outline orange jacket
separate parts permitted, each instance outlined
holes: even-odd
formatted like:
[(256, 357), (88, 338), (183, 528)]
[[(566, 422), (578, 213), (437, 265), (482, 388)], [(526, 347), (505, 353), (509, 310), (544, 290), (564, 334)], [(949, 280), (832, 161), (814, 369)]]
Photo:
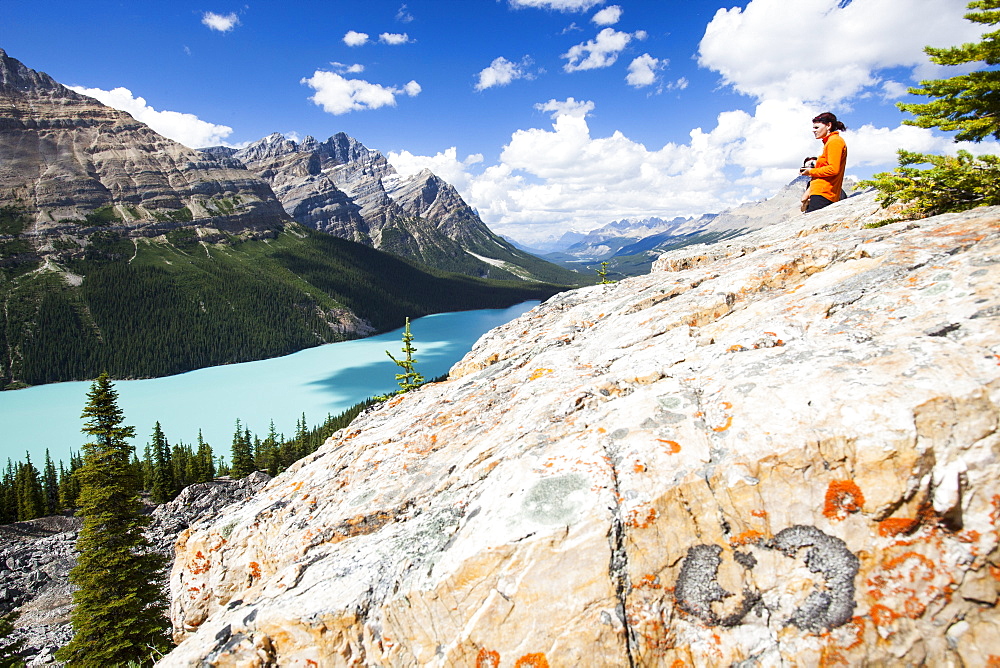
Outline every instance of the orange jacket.
[(833, 202), (839, 201), (846, 168), (847, 154), (846, 144), (838, 131), (833, 131), (827, 137), (823, 138), (824, 146), (822, 154), (817, 160), (815, 167), (806, 171), (805, 174), (812, 177), (809, 190), (809, 195), (819, 195)]

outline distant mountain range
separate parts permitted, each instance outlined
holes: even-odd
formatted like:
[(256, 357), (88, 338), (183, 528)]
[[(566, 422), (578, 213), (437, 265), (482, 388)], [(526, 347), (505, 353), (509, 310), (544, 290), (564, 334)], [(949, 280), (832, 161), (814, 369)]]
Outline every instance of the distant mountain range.
[(582, 272), (592, 271), (603, 262), (607, 262), (609, 276), (635, 275), (648, 273), (652, 263), (663, 252), (696, 243), (708, 243), (734, 237), (787, 219), (800, 214), (800, 199), (808, 182), (807, 177), (798, 177), (771, 198), (744, 204), (718, 214), (705, 214), (697, 217), (666, 220), (655, 218), (616, 221), (585, 234), (571, 231), (535, 250), (545, 259)]
[[(381, 156), (344, 135), (294, 146), (273, 136), (239, 151), (195, 151), (161, 136), (126, 113), (103, 106), (0, 52), (0, 388), (63, 380), (93, 378), (105, 369), (117, 378), (162, 375), (199, 367), (279, 355), (320, 343), (367, 335), (401, 325), (404, 318), (451, 310), (497, 307), (552, 294), (581, 276), (527, 255), (490, 233), (449, 185), (428, 173), (401, 180)], [(296, 223), (286, 209), (304, 220)]]

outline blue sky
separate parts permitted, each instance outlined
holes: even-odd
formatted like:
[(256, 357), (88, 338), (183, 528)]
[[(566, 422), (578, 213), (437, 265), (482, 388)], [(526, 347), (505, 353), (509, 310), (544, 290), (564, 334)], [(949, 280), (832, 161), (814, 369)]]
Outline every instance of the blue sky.
[[(830, 109), (848, 124), (849, 172), (862, 177), (893, 165), (896, 148), (936, 152), (955, 150), (948, 135), (905, 126), (895, 104), (917, 80), (953, 74), (928, 64), (923, 45), (945, 46), (977, 39), (983, 28), (964, 20), (965, 3), (958, 0), (684, 0), (380, 0), (235, 4), (220, 0), (133, 3), (98, 0), (33, 2), (1, 1), (0, 48), (31, 67), (127, 111), (166, 135), (193, 147), (220, 144), (239, 146), (273, 132), (323, 139), (341, 131), (386, 154), (403, 174), (427, 167), (453, 183), (493, 230), (529, 243), (572, 229), (583, 231), (626, 217), (697, 215), (768, 196), (793, 178), (802, 158), (821, 150), (809, 131), (811, 116)], [(974, 147), (979, 153), (998, 151), (991, 143)]]

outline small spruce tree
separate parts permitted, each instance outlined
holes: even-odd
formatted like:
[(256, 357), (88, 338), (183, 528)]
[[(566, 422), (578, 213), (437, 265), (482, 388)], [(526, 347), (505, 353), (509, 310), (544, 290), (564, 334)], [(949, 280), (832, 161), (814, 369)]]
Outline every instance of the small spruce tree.
[(142, 531), (149, 519), (141, 512), (138, 473), (131, 463), (132, 448), (127, 439), (134, 437), (134, 428), (123, 424), (124, 416), (117, 404), (117, 394), (107, 374), (103, 373), (92, 385), (81, 417), (85, 420), (83, 431), (92, 439), (84, 445), (83, 464), (75, 473), (80, 483), (79, 502), (83, 523), (76, 546), (79, 553), (77, 564), (70, 573), (70, 581), (78, 588), (73, 595), (75, 605), (71, 619), (74, 634), (72, 640), (57, 653), (57, 658), (71, 666), (93, 667), (124, 664), (130, 661), (148, 663), (151, 652), (162, 651), (168, 647), (166, 607), (162, 592), (166, 560), (152, 549)]
[(416, 349), (412, 346), (413, 336), (410, 330), (410, 320), (407, 316), (405, 320), (405, 328), (402, 337), (404, 358), (400, 360), (395, 358), (389, 351), (385, 352), (396, 365), (403, 369), (403, 373), (396, 374), (395, 377), (401, 389), (396, 393), (403, 393), (420, 387), (425, 381), (424, 377), (416, 371), (415, 367), (417, 360), (412, 356)]

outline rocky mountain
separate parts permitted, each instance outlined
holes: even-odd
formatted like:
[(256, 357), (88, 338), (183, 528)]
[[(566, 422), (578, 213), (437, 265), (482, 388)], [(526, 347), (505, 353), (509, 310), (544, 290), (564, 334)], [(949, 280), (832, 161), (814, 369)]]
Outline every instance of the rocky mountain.
[(518, 319), (484, 336), (443, 382), (403, 395), (366, 413), (249, 499), (180, 533), (171, 580), (173, 629), (180, 644), (160, 665), (485, 666), (986, 665), (1000, 656), (1000, 364), (1000, 208), (988, 208), (868, 229), (893, 214), (865, 194), (812, 214), (796, 216), (722, 243), (689, 247), (663, 255), (646, 275), (557, 295)]
[[(70, 619), (72, 604), (72, 589), (68, 580), (69, 573), (76, 563), (75, 545), (82, 522), (78, 517), (53, 516), (7, 525), (0, 525), (0, 615), (17, 610), (16, 636), (25, 641), (24, 648), (28, 665), (49, 665), (53, 663), (56, 650), (72, 638)], [(178, 533), (200, 518), (217, 513), (233, 502), (244, 500), (264, 486), (270, 479), (265, 473), (257, 472), (241, 480), (220, 479), (210, 483), (201, 483), (187, 487), (171, 502), (150, 508), (153, 521), (146, 533), (152, 545), (169, 558), (173, 557), (172, 547)]]
[(66, 88), (45, 74), (30, 69), (0, 49), (0, 205), (16, 208), (25, 214), (32, 234), (52, 234), (113, 223), (132, 234), (149, 236), (196, 221), (201, 225), (228, 230), (275, 229), (287, 218), (269, 186), (248, 172), (238, 161), (211, 157), (165, 138), (126, 114)]
[(304, 225), (441, 269), (484, 278), (538, 280), (566, 284), (580, 284), (579, 276), (525, 253), (489, 230), (453, 187), (428, 170), (406, 177), (400, 176), (384, 156), (341, 132), (321, 142), (310, 136), (299, 143), (275, 133), (240, 150), (206, 149), (207, 154), (235, 158), (271, 186), (289, 215)]

